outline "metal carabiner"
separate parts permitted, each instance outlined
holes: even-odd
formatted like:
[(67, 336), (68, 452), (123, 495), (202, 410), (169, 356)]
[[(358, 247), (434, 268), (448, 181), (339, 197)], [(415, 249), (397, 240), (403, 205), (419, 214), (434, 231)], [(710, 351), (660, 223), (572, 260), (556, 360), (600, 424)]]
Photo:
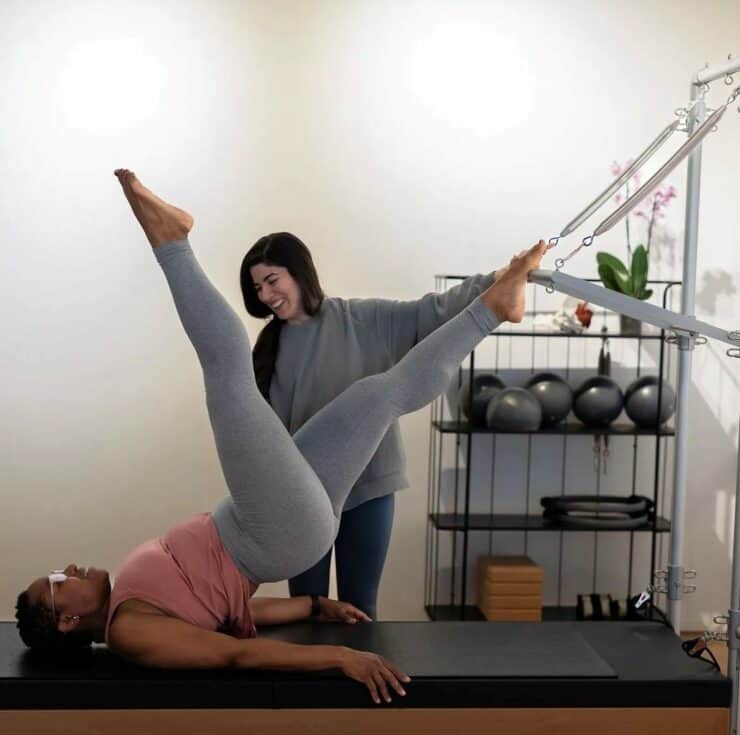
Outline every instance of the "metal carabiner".
[(635, 609), (639, 609), (643, 604), (651, 599), (654, 588), (650, 584), (640, 595), (635, 604)]

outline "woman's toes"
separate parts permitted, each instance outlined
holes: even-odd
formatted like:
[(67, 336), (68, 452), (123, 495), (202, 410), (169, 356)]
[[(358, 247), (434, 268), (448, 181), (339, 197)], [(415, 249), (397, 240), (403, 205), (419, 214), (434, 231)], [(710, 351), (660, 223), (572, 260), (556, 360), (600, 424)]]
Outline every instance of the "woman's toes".
[(114, 175), (122, 182), (126, 181), (130, 176), (132, 172), (127, 169), (123, 168), (119, 168), (114, 171)]

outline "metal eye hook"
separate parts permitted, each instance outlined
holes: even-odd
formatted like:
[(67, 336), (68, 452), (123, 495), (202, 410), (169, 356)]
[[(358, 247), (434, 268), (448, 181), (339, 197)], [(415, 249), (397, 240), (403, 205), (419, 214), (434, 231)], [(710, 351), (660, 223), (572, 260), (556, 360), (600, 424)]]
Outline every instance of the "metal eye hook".
[(556, 270), (558, 270), (562, 269), (565, 264), (565, 260), (562, 258), (558, 258), (555, 260), (555, 264)]
[(559, 242), (560, 238), (560, 236), (553, 236), (555, 237), (551, 237), (548, 241), (548, 244), (552, 246), (556, 246)]
[[(667, 328), (671, 331), (665, 338), (665, 342), (669, 344), (677, 344), (681, 350), (693, 349), (693, 347), (707, 344), (707, 337), (687, 329), (683, 329), (675, 326), (671, 326)], [(683, 343), (683, 340), (688, 340), (689, 344)]]
[(692, 347), (701, 346), (707, 344), (707, 339), (705, 336), (674, 328), (670, 328), (676, 330), (675, 333), (667, 335), (665, 338), (665, 342), (672, 345), (679, 345), (679, 349), (689, 349), (684, 347), (682, 344), (682, 339), (691, 339)]
[(731, 74), (727, 74), (725, 78), (724, 77), (724, 82), (727, 86), (731, 86), (734, 82), (734, 78)]
[(589, 247), (593, 242), (594, 238), (593, 234), (588, 236), (584, 237), (582, 241), (582, 246), (585, 247)]
[[(740, 358), (740, 347), (730, 347), (726, 352), (727, 356), (735, 358)], [(733, 330), (729, 331), (727, 335), (729, 339), (735, 342), (740, 342), (740, 330)]]
[[(699, 98), (689, 102), (689, 104), (685, 107), (680, 107), (675, 109), (674, 114), (680, 118), (684, 118), (688, 117), (690, 113), (699, 102)], [(709, 89), (708, 85), (704, 85), (706, 89), (702, 88), (701, 91), (702, 95), (706, 93)]]

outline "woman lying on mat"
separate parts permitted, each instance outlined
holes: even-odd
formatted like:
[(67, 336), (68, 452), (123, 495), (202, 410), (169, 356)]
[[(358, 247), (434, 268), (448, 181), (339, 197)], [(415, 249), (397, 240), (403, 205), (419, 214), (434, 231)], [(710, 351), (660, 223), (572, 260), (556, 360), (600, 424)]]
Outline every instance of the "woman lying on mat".
[(181, 321), (203, 368), (207, 405), (222, 468), (230, 494), (209, 514), (201, 514), (172, 528), (161, 537), (135, 548), (122, 563), (112, 590), (107, 571), (73, 566), (35, 580), (18, 598), (17, 615), (21, 638), (32, 647), (54, 649), (105, 641), (112, 651), (136, 663), (165, 668), (237, 668), (291, 670), (341, 669), (345, 675), (366, 685), (375, 702), (390, 701), (391, 690), (403, 695), (403, 683), (410, 679), (382, 656), (343, 647), (295, 644), (256, 638), (255, 625), (272, 625), (306, 619), (313, 613), (326, 620), (356, 622), (370, 619), (354, 606), (322, 598), (313, 606), (311, 598), (276, 599), (251, 597), (260, 583), (290, 578), (314, 565), (333, 544), (344, 502), (392, 421), (431, 402), (444, 390), (463, 358), (502, 321), (521, 321), (528, 272), (538, 267), (547, 246), (541, 241), (498, 272), (496, 282), (462, 312), (430, 334), (388, 371), (356, 382), (304, 424), (292, 438), (256, 386), (249, 342), (242, 322), (206, 277), (186, 239), (194, 221), (187, 213), (160, 200), (126, 169), (116, 171), (124, 192), (162, 267)]

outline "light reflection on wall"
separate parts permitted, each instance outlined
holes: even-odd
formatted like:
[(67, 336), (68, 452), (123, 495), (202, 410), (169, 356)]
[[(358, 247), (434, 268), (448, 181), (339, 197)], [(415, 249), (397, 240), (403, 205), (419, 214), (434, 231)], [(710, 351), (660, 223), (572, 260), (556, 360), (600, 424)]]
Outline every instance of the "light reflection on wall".
[(416, 39), (409, 54), (409, 84), (412, 93), (416, 95), (429, 114), (455, 128), (481, 134), (487, 131), (514, 128), (531, 115), (533, 102), (531, 87), (521, 81), (527, 79), (529, 70), (515, 39), (503, 28), (456, 20), (438, 24)]
[(60, 59), (54, 74), (53, 94), (62, 123), (72, 130), (94, 134), (111, 135), (151, 119), (160, 118), (162, 113), (160, 101), (167, 84), (167, 67), (155, 56), (143, 49), (135, 38), (111, 38), (99, 39), (70, 47)]

